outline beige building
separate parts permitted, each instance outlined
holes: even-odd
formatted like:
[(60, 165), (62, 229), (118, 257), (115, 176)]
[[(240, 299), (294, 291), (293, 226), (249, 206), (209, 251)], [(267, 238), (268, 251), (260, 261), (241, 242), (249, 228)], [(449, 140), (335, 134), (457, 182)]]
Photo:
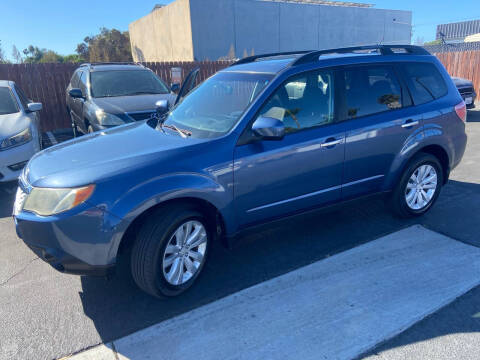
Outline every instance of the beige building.
[(390, 44), (409, 44), (411, 37), (411, 12), (373, 8), (371, 5), (351, 2), (322, 0), (177, 0), (165, 6), (157, 6), (149, 14), (130, 24), (129, 29), (134, 61), (175, 61), (214, 60), (239, 57), (247, 55), (287, 51), (310, 50), (379, 43)]

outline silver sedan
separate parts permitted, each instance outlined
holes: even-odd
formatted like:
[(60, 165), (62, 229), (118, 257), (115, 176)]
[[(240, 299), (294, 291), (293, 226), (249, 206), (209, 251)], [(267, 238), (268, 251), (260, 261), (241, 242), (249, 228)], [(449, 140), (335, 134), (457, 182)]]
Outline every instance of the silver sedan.
[(28, 99), (24, 93), (14, 82), (10, 81), (0, 80), (0, 182), (4, 182), (16, 180), (24, 166), (33, 155), (41, 150), (41, 134), (39, 130), (39, 124), (40, 118), (38, 113), (42, 108), (42, 103), (35, 103)]

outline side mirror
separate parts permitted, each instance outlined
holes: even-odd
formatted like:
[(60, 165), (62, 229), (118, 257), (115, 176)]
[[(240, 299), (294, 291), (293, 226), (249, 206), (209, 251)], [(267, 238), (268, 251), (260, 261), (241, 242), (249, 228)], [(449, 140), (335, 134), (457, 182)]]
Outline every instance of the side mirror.
[(285, 135), (285, 127), (282, 121), (274, 118), (266, 117), (259, 117), (254, 123), (252, 127), (253, 133), (258, 137), (264, 140), (282, 140)]
[(79, 88), (73, 88), (69, 90), (69, 96), (73, 98), (84, 98), (84, 96), (81, 89)]
[(30, 112), (37, 112), (41, 110), (42, 110), (42, 103), (28, 103), (27, 106), (27, 111)]
[(167, 112), (169, 108), (167, 100), (159, 100), (155, 103), (156, 107), (156, 111), (158, 115), (162, 115)]
[(178, 83), (172, 83), (171, 86), (171, 91), (177, 93), (180, 89), (180, 84)]

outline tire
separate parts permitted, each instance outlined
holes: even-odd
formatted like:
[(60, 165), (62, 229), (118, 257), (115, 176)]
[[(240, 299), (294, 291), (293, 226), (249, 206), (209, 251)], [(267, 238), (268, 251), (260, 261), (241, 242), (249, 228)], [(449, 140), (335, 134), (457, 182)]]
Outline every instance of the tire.
[[(201, 272), (207, 260), (208, 250), (213, 234), (204, 215), (197, 210), (187, 205), (176, 205), (168, 208), (161, 208), (151, 214), (141, 228), (132, 249), (131, 258), (131, 272), (136, 283), (141, 289), (149, 294), (159, 298), (176, 296), (184, 292), (194, 284)], [(181, 226), (185, 230), (188, 223), (203, 225), (205, 236), (205, 245), (201, 245), (203, 252), (202, 261), (197, 264), (190, 259), (190, 251), (184, 249), (188, 254), (180, 254), (181, 250), (176, 255), (166, 248), (168, 244), (170, 250), (177, 240), (177, 231)], [(167, 276), (173, 272), (176, 261), (178, 268), (182, 269), (183, 276), (181, 280), (172, 274), (173, 279)], [(196, 271), (189, 276), (187, 264), (187, 257), (196, 267)], [(171, 260), (171, 256), (176, 257), (171, 266), (165, 269), (166, 261)], [(202, 252), (199, 245), (196, 250), (197, 255)], [(192, 233), (201, 227), (196, 228), (192, 226)]]
[[(391, 195), (390, 204), (392, 209), (395, 214), (403, 218), (409, 218), (423, 215), (431, 208), (438, 198), (443, 184), (443, 172), (442, 165), (436, 157), (430, 154), (424, 153), (419, 153), (413, 157), (404, 170), (400, 180), (395, 187)], [(436, 182), (431, 181), (424, 184), (416, 184), (412, 177), (414, 173), (422, 177), (422, 169), (424, 169), (425, 180), (432, 178), (434, 173), (436, 176)], [(420, 191), (418, 202), (415, 193)], [(414, 187), (407, 189), (407, 186)], [(429, 192), (433, 189), (433, 193)]]

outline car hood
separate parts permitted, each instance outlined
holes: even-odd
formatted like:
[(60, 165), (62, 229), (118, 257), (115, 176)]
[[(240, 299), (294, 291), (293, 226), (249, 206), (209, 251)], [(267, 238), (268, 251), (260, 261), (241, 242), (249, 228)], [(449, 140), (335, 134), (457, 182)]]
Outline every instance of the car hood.
[(0, 115), (0, 142), (7, 138), (17, 134), (29, 127), (30, 123), (30, 119), (26, 116), (20, 112), (12, 114)]
[(118, 114), (132, 112), (154, 110), (156, 109), (155, 103), (159, 100), (167, 100), (171, 107), (174, 103), (176, 96), (170, 93), (168, 94), (137, 95), (135, 96), (107, 97), (103, 98), (93, 98), (92, 100), (97, 106), (105, 111), (105, 112), (113, 114)]
[(452, 77), (452, 79), (457, 87), (460, 86), (472, 86), (473, 82), (467, 79), (456, 77)]
[(97, 182), (152, 164), (164, 161), (176, 150), (181, 149), (182, 153), (188, 154), (188, 148), (203, 141), (198, 139), (181, 137), (168, 131), (164, 132), (153, 128), (145, 122), (136, 122), (74, 139), (47, 149), (34, 156), (25, 169), (24, 177), (30, 185), (37, 187), (75, 187)]

